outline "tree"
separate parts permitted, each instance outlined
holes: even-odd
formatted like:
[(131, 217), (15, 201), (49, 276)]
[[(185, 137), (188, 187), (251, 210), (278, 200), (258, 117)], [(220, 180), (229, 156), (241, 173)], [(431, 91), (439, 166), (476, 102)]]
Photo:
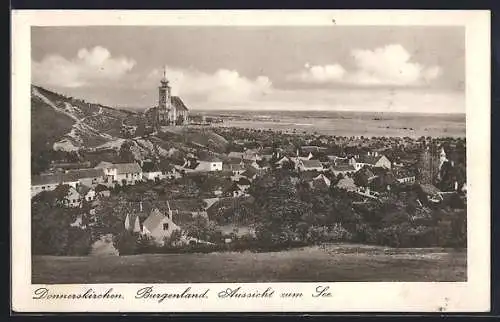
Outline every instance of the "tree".
[(136, 254), (139, 247), (138, 237), (139, 238), (138, 234), (136, 234), (124, 229), (120, 234), (114, 235), (113, 239), (113, 243), (114, 247), (118, 250), (120, 256), (125, 255), (129, 255)]
[(85, 255), (89, 249), (91, 242), (89, 235), (78, 228), (74, 228), (70, 226), (76, 219), (81, 214), (79, 209), (73, 208), (66, 208), (59, 205), (57, 201), (58, 196), (58, 192), (52, 191), (46, 191), (39, 194), (32, 199), (31, 226), (32, 254), (41, 255), (66, 255), (75, 253), (71, 250), (74, 244), (81, 244), (75, 247), (77, 255)]

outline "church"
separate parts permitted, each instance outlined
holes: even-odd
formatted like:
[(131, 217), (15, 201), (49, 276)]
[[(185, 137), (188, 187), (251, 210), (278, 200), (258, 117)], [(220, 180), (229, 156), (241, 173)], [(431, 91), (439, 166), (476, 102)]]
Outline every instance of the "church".
[(171, 96), (171, 87), (168, 80), (166, 76), (166, 70), (164, 67), (163, 76), (160, 82), (159, 90), (159, 94), (158, 107), (156, 111), (155, 120), (156, 126), (171, 125), (187, 125), (189, 122), (189, 113), (188, 109), (179, 96)]

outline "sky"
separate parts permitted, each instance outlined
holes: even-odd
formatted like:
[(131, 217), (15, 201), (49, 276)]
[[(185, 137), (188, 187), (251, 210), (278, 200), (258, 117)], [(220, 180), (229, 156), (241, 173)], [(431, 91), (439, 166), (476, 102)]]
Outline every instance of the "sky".
[(158, 85), (165, 67), (174, 95), (179, 95), (191, 110), (235, 109), (256, 110), (337, 110), (390, 112), (465, 113), (465, 36), (463, 27), (373, 26), (283, 26), (278, 27), (186, 26), (161, 26), (155, 27), (133, 26), (90, 26), (84, 27), (32, 27), (31, 62), (33, 83), (64, 94), (115, 107), (141, 109), (156, 106), (158, 98)]

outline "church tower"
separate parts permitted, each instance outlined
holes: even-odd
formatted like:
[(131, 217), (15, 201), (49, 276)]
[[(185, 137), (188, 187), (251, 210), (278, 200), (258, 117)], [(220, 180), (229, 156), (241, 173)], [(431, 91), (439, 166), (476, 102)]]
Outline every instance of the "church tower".
[(431, 142), (431, 146), (426, 146), (420, 156), (419, 165), (419, 172), (418, 179), (420, 183), (425, 184), (435, 184), (436, 180), (438, 176), (440, 165), (439, 163), (440, 161), (439, 157), (436, 152), (435, 147)]
[(158, 114), (159, 125), (168, 125), (175, 119), (175, 115), (171, 115), (176, 111), (173, 111), (172, 107), (171, 92), (171, 88), (168, 80), (166, 76), (166, 68), (164, 68), (163, 73), (163, 77), (161, 80), (159, 88)]

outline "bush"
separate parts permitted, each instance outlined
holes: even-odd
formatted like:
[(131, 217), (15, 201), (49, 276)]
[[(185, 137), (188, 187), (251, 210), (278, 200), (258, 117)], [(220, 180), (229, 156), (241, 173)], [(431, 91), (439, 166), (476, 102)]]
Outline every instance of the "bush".
[(114, 236), (113, 241), (113, 245), (118, 251), (120, 256), (124, 255), (128, 255), (137, 254), (139, 249), (139, 237), (138, 235), (126, 230), (119, 234)]

